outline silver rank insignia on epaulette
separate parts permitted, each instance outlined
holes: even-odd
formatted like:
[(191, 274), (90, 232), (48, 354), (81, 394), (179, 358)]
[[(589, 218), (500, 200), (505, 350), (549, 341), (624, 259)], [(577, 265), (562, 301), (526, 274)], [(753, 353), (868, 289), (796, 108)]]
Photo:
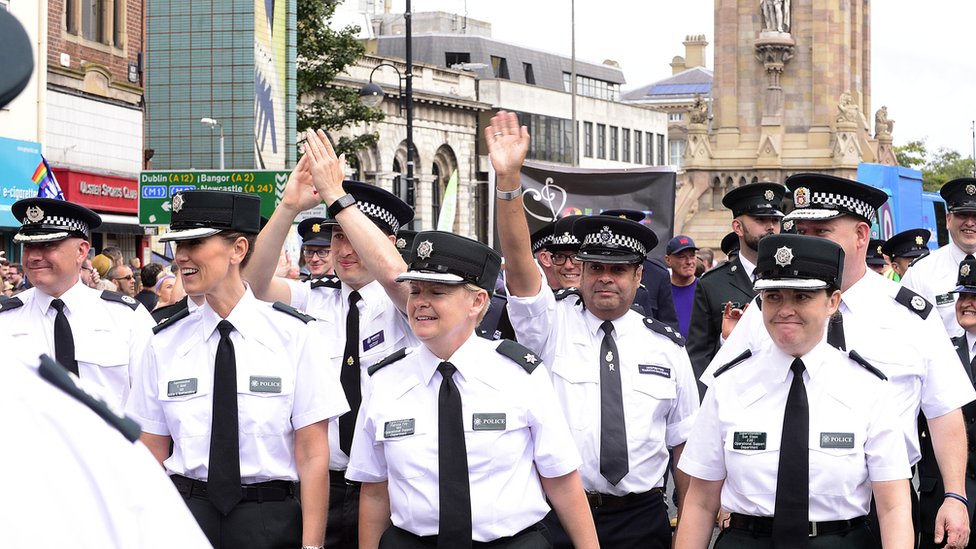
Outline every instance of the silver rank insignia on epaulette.
[(529, 364), (535, 364), (538, 360), (536, 356), (530, 353), (524, 356), (524, 360)]
[(915, 296), (911, 299), (910, 303), (913, 308), (918, 311), (922, 311), (925, 307), (925, 303), (924, 299), (920, 296)]

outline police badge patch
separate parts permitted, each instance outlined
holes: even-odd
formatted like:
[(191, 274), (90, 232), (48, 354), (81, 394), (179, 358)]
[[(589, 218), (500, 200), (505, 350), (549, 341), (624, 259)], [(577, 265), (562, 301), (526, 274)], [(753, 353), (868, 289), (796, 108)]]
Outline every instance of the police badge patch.
[(798, 187), (794, 192), (794, 205), (798, 208), (808, 207), (810, 204), (810, 192), (808, 188), (804, 187)]
[(778, 248), (774, 256), (774, 259), (777, 265), (781, 267), (785, 267), (789, 266), (792, 262), (794, 256), (792, 250), (786, 246)]

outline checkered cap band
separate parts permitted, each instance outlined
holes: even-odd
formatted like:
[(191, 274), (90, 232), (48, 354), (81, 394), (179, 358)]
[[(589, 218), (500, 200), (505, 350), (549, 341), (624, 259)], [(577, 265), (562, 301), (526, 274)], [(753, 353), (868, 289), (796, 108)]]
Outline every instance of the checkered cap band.
[(541, 238), (531, 243), (531, 249), (533, 253), (534, 253), (547, 246), (553, 243), (554, 239), (553, 235), (547, 234)]
[(399, 231), (400, 225), (397, 219), (392, 212), (381, 206), (372, 203), (361, 201), (357, 202), (359, 210), (369, 217), (379, 220), (389, 226), (394, 234)]
[(873, 219), (876, 213), (875, 209), (871, 205), (864, 201), (850, 196), (836, 193), (811, 192), (810, 197), (810, 207), (817, 206), (815, 209), (836, 209), (848, 213), (852, 213), (863, 217), (867, 219)]
[(582, 244), (582, 247), (592, 246), (596, 247), (613, 248), (623, 248), (643, 256), (647, 253), (646, 247), (637, 239), (633, 237), (609, 232), (609, 238), (604, 238), (608, 231), (599, 231), (599, 232), (587, 234)]
[(90, 229), (87, 223), (78, 219), (61, 216), (50, 216), (46, 215), (37, 222), (31, 221), (26, 217), (22, 220), (22, 226), (27, 227), (41, 225), (52, 228), (62, 229), (69, 232), (74, 231), (83, 233), (86, 238), (90, 238)]
[(552, 245), (576, 245), (580, 244), (579, 240), (572, 233), (566, 232), (561, 235), (557, 235), (552, 237), (551, 242)]

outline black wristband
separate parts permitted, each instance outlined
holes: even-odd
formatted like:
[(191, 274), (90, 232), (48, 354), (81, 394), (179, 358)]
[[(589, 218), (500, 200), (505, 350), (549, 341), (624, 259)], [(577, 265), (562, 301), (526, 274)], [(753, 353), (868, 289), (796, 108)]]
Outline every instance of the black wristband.
[(347, 207), (348, 207), (357, 203), (356, 199), (350, 194), (344, 194), (327, 207), (327, 211), (330, 217), (334, 219), (337, 217), (337, 214)]

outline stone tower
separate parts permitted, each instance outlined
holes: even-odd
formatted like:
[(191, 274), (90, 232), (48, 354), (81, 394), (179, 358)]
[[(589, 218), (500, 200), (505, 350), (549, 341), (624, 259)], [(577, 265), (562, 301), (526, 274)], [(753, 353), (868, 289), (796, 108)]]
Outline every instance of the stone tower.
[[(702, 112), (690, 126), (676, 201), (676, 231), (694, 234), (707, 245), (714, 245), (729, 228), (730, 213), (721, 207), (721, 197), (732, 187), (759, 181), (781, 181), (793, 173), (814, 171), (855, 178), (858, 162), (896, 163), (891, 147), (891, 124), (883, 107), (876, 117), (876, 130), (873, 138), (868, 120), (871, 104), (870, 67), (870, 0), (840, 0), (832, 3), (813, 0), (715, 0), (715, 70), (711, 112)], [(717, 230), (709, 230), (709, 218), (717, 222)]]

